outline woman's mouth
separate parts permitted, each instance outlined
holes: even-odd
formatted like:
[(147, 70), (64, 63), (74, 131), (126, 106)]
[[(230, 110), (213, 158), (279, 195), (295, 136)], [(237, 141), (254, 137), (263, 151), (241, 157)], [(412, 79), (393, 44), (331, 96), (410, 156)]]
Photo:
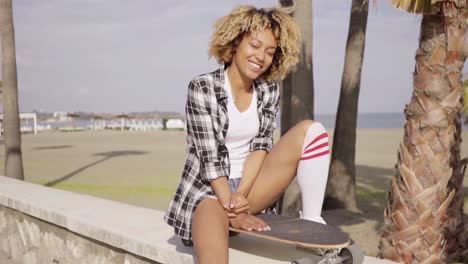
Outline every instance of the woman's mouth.
[(249, 63), (254, 70), (256, 71), (260, 71), (262, 69), (262, 65), (249, 61)]

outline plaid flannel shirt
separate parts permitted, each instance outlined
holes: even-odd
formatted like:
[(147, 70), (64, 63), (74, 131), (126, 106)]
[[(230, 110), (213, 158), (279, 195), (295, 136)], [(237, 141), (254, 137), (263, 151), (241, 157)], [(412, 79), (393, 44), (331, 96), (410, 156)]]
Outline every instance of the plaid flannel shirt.
[[(174, 197), (164, 217), (165, 221), (175, 229), (175, 233), (186, 243), (190, 243), (192, 239), (191, 227), (193, 214), (197, 205), (208, 195), (215, 195), (210, 185), (210, 181), (222, 177), (228, 177), (230, 170), (229, 154), (224, 141), (228, 129), (227, 94), (224, 88), (224, 66), (216, 71), (198, 76), (191, 81), (188, 88), (188, 95), (185, 109), (186, 111), (188, 152), (186, 163)], [(271, 151), (273, 143), (273, 132), (276, 126), (275, 120), (279, 105), (279, 85), (274, 82), (267, 82), (261, 79), (257, 79), (253, 83), (257, 93), (257, 110), (260, 122), (259, 131), (255, 138), (250, 142), (250, 151), (259, 150)]]

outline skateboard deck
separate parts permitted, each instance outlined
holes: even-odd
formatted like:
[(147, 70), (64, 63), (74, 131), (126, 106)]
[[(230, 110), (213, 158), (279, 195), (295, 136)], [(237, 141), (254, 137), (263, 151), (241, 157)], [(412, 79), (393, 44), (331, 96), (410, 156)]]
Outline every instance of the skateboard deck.
[(250, 231), (229, 227), (230, 231), (244, 234), (260, 238), (294, 245), (305, 248), (328, 249), (339, 249), (347, 247), (350, 243), (350, 240), (348, 235), (337, 228), (332, 226), (322, 224), (307, 220), (293, 217), (271, 214), (260, 214), (255, 215), (264, 221), (271, 227), (271, 231), (264, 231), (260, 232), (256, 231)]

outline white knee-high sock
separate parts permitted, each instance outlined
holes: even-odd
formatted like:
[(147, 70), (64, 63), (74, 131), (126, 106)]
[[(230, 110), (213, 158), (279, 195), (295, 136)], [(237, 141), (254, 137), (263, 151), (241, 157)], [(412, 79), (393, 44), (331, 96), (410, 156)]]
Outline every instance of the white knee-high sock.
[(328, 175), (329, 168), (330, 152), (328, 137), (327, 132), (321, 123), (315, 122), (308, 129), (302, 149), (302, 155), (297, 168), (297, 178), (302, 194), (303, 207), (302, 218), (326, 224), (321, 216), (321, 212), (324, 198)]

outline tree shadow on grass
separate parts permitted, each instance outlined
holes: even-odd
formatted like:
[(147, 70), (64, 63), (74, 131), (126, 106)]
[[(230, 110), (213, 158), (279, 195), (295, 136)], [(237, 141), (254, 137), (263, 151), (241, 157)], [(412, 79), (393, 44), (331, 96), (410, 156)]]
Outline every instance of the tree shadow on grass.
[(94, 156), (103, 157), (103, 158), (96, 161), (80, 168), (69, 173), (55, 180), (46, 183), (45, 186), (53, 186), (58, 184), (62, 182), (91, 167), (115, 157), (128, 156), (141, 155), (149, 153), (145, 151), (110, 151), (108, 152), (96, 153), (92, 155)]
[(357, 182), (368, 187), (370, 190), (378, 191), (376, 190), (383, 190), (387, 191), (388, 190), (391, 177), (395, 174), (395, 170), (393, 168), (377, 167), (365, 165), (356, 165)]
[[(323, 211), (323, 215), (327, 223), (338, 227), (349, 226), (363, 223), (368, 220), (374, 220), (373, 229), (378, 232), (382, 230), (384, 223), (384, 211), (387, 204), (387, 199), (390, 188), (390, 179), (394, 176), (395, 172), (393, 168), (374, 167), (365, 165), (356, 165), (357, 184), (356, 188), (357, 192), (357, 199), (359, 212), (353, 212), (342, 209), (329, 210)], [(467, 203), (468, 195), (468, 187), (464, 186), (464, 196), (465, 204)], [(465, 221), (468, 221), (468, 215), (466, 211), (464, 214)]]
[(363, 223), (366, 221), (371, 220), (376, 223), (373, 228), (378, 231), (382, 228), (383, 220), (383, 212), (387, 201), (387, 197), (390, 184), (390, 180), (394, 173), (394, 169), (390, 168), (369, 166), (367, 165), (356, 165), (356, 182), (357, 200), (359, 211), (355, 212), (343, 209), (336, 209), (323, 211), (323, 215), (327, 223), (338, 227), (349, 226)]
[(74, 146), (68, 145), (54, 145), (52, 146), (41, 146), (33, 148), (35, 150), (47, 150), (60, 149), (71, 148)]

